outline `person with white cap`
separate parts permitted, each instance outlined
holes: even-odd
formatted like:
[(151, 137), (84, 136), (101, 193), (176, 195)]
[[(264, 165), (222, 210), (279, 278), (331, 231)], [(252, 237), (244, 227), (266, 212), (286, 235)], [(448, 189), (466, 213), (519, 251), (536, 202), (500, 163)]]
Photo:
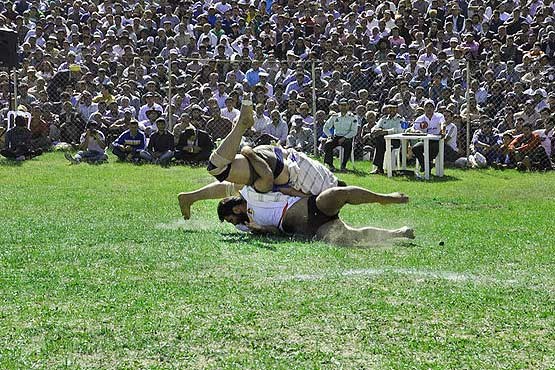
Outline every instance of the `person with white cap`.
[[(419, 132), (427, 134), (440, 135), (445, 122), (444, 116), (440, 113), (435, 112), (435, 104), (433, 100), (427, 100), (424, 104), (424, 114), (416, 118), (413, 126), (413, 130)], [(418, 160), (421, 168), (424, 169), (424, 142), (420, 142), (412, 147), (412, 151)], [(439, 152), (439, 141), (435, 141), (431, 140), (429, 143), (430, 162), (436, 157)]]

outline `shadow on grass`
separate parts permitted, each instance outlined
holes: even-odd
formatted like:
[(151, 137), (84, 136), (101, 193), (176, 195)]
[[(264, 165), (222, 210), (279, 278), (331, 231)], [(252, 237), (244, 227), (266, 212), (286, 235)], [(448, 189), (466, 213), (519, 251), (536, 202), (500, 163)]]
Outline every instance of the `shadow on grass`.
[(13, 167), (18, 167), (22, 166), (24, 161), (17, 161), (9, 159), (0, 158), (0, 166)]
[(393, 177), (404, 178), (409, 181), (413, 181), (424, 182), (422, 181), (431, 182), (447, 182), (460, 181), (459, 178), (453, 176), (445, 175), (442, 177), (434, 176), (432, 173), (429, 180), (425, 180), (424, 176), (419, 174), (415, 171), (411, 170), (397, 170), (393, 172)]
[[(393, 173), (393, 177), (404, 178), (410, 181), (418, 181), (441, 182), (445, 182), (460, 181), (460, 179), (456, 177), (445, 175), (442, 177), (438, 177), (431, 174), (430, 180), (425, 180), (424, 177), (418, 174), (412, 170), (394, 170)], [(371, 175), (368, 172), (355, 168), (341, 172), (336, 173), (350, 174), (359, 177), (366, 177)]]
[(343, 173), (346, 174), (351, 174), (358, 177), (364, 177), (369, 175), (370, 174), (366, 171), (365, 171), (355, 168), (351, 169), (348, 169), (343, 172), (336, 172), (339, 174)]
[(269, 250), (276, 251), (276, 246), (279, 245), (290, 242), (306, 242), (311, 240), (309, 238), (293, 237), (282, 235), (259, 235), (248, 233), (231, 233), (222, 231), (218, 233), (224, 242), (228, 243), (241, 244), (252, 246)]
[(423, 247), (419, 244), (418, 244), (414, 241), (396, 241), (393, 243), (397, 246), (405, 248), (418, 248)]

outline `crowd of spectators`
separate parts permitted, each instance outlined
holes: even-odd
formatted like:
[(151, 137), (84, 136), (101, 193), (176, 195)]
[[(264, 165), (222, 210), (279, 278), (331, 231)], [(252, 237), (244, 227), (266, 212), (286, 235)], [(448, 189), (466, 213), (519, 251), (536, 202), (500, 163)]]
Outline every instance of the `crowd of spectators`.
[[(203, 2), (162, 0), (134, 2), (115, 0), (9, 0), (0, 2), (0, 27), (17, 31), (19, 60), (17, 94), (18, 108), (32, 115), (28, 133), (23, 119), (14, 124), (19, 132), (9, 132), (6, 122), (0, 130), (4, 156), (20, 159), (37, 155), (62, 141), (80, 150), (70, 161), (104, 161), (107, 148), (121, 160), (157, 162), (166, 166), (173, 157), (186, 161), (205, 160), (214, 146), (231, 130), (244, 92), (252, 92), (255, 105), (255, 128), (246, 138), (253, 143), (275, 142), (304, 151), (314, 151), (313, 133), (324, 141), (315, 143), (328, 157), (333, 145), (354, 146), (357, 158), (372, 150), (377, 174), (383, 171), (383, 135), (410, 129), (447, 135), (446, 156), (453, 162), (471, 151), (473, 163), (505, 167), (551, 169), (555, 101), (555, 2), (551, 0), (487, 0), (311, 1), (271, 0), (207, 0)], [(0, 72), (0, 120), (6, 121), (14, 88), (7, 68)], [(330, 126), (345, 109), (357, 123), (355, 134), (338, 138), (341, 128)], [(415, 144), (413, 154), (420, 159), (421, 149)], [(466, 148), (466, 136), (472, 138), (470, 148)]]

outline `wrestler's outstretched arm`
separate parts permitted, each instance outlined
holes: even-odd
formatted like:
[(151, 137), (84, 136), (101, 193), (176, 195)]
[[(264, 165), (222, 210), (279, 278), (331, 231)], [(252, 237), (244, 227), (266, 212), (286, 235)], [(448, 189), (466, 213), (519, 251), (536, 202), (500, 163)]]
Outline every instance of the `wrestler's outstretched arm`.
[(241, 185), (223, 181), (225, 182), (214, 182), (192, 192), (185, 192), (179, 193), (178, 198), (180, 208), (184, 219), (187, 220), (190, 218), (190, 209), (193, 203), (201, 200), (214, 199), (222, 199), (226, 197), (235, 195), (244, 187)]

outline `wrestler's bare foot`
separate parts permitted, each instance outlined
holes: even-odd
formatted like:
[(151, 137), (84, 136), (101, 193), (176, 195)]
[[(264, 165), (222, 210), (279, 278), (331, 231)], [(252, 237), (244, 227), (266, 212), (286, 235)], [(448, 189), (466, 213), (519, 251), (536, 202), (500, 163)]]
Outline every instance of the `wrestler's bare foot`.
[(180, 193), (178, 196), (179, 205), (184, 219), (186, 220), (190, 219), (190, 208), (193, 202), (193, 200), (188, 193)]
[(414, 231), (412, 228), (408, 227), (404, 226), (406, 227), (403, 227), (398, 230), (401, 237), (404, 237), (410, 239), (415, 239), (415, 236)]
[[(253, 110), (252, 99), (250, 94), (244, 94), (243, 98), (243, 102), (241, 106), (240, 113), (237, 124), (243, 131), (250, 129), (254, 124), (254, 117)], [(246, 103), (250, 101), (250, 104)]]
[(399, 204), (408, 203), (409, 201), (409, 197), (403, 193), (398, 192), (394, 192), (394, 193), (387, 194), (385, 200), (379, 203), (383, 204)]

